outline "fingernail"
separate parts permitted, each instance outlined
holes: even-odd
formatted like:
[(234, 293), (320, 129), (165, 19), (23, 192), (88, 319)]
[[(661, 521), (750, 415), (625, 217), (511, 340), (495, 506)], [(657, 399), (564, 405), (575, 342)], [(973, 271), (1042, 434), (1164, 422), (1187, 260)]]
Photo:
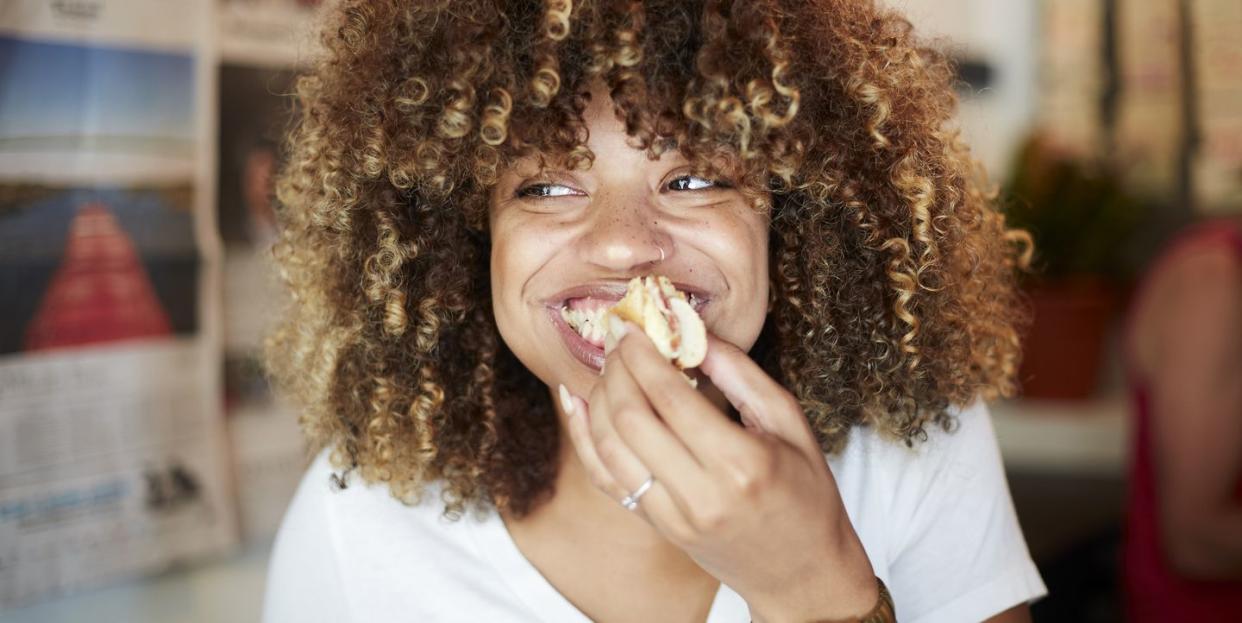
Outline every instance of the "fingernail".
[(567, 415), (572, 416), (575, 412), (575, 407), (572, 401), (572, 399), (568, 391), (563, 384), (558, 384), (558, 389), (559, 397), (563, 410)]
[(618, 317), (611, 314), (607, 316), (609, 329), (609, 333), (618, 341), (628, 332), (628, 328), (625, 322)]

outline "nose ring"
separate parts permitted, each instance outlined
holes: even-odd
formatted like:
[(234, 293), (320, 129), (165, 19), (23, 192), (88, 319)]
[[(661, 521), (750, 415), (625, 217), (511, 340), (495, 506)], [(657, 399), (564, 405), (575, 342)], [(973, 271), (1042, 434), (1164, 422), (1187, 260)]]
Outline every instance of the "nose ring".
[(659, 249), (661, 257), (660, 258), (660, 262), (663, 262), (665, 258), (665, 252), (661, 246), (657, 245), (658, 250)]

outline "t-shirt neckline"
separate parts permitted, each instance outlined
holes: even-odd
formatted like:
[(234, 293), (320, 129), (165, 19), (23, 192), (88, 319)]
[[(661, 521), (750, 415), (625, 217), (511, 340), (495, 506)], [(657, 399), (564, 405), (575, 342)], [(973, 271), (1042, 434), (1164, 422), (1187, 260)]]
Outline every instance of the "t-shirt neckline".
[[(591, 619), (579, 610), (545, 578), (521, 552), (499, 513), (493, 510), (489, 512), (486, 519), (469, 521), (472, 536), (479, 547), (479, 552), (496, 570), (507, 585), (524, 604), (542, 621), (553, 623), (592, 623)], [(705, 623), (724, 623), (731, 620), (727, 617), (734, 612), (749, 613), (748, 608), (744, 600), (722, 582), (714, 598)]]

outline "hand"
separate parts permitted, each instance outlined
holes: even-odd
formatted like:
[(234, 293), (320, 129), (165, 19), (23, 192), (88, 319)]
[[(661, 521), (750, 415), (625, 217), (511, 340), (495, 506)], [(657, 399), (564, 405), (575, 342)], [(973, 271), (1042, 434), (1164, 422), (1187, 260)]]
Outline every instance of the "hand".
[(636, 512), (708, 572), (738, 592), (748, 602), (754, 620), (795, 621), (856, 616), (868, 612), (878, 598), (872, 568), (845, 512), (833, 476), (795, 397), (764, 373), (743, 351), (709, 334), (707, 355), (700, 369), (738, 411), (746, 428), (737, 426), (703, 394), (689, 386), (674, 366), (662, 357), (640, 329), (627, 323), (622, 338), (607, 356), (602, 376), (592, 391), (588, 404), (573, 396), (569, 432), (579, 456), (596, 486), (620, 501), (653, 474), (656, 482), (642, 498)]

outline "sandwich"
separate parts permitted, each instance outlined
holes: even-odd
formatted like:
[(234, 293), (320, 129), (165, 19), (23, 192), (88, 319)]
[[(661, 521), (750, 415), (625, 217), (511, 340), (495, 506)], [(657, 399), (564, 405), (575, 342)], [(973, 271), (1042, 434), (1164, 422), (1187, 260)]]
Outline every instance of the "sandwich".
[[(676, 289), (665, 276), (634, 277), (629, 283), (626, 295), (605, 313), (636, 325), (651, 339), (659, 353), (679, 368), (684, 370), (696, 367), (703, 361), (707, 348), (706, 330), (703, 322), (684, 293)], [(617, 341), (610, 330), (605, 338), (605, 350), (610, 351)], [(694, 380), (687, 376), (687, 380), (695, 386)]]

